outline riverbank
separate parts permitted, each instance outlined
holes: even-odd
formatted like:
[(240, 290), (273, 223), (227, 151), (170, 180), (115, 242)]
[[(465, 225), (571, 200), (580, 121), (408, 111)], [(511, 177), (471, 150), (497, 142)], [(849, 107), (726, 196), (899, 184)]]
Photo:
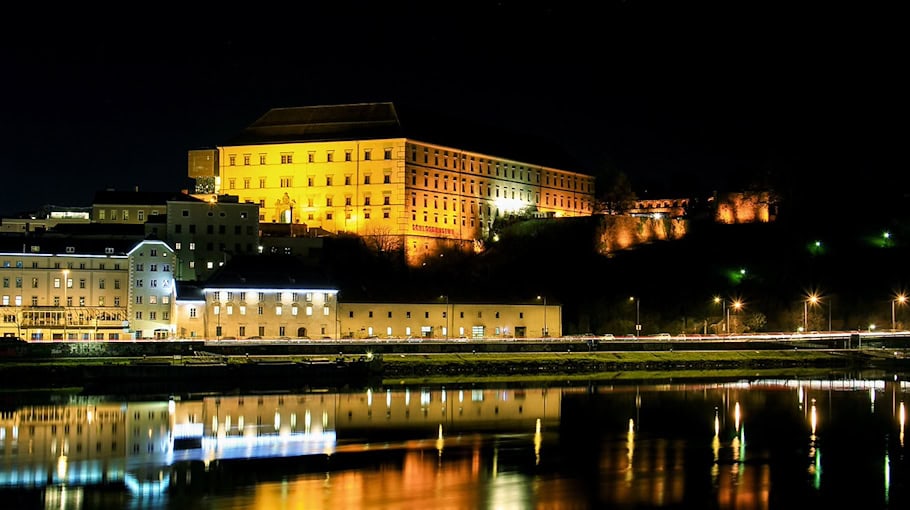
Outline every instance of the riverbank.
[(413, 382), (431, 382), (444, 380), (541, 379), (546, 378), (604, 380), (616, 379), (661, 380), (686, 378), (745, 377), (767, 374), (802, 373), (830, 373), (832, 369), (849, 371), (866, 370), (906, 370), (909, 366), (902, 357), (890, 351), (872, 350), (806, 350), (776, 351), (665, 351), (643, 352), (541, 353), (532, 354), (514, 353), (408, 355), (386, 355), (383, 364), (383, 381), (391, 384), (398, 381)]
[(7, 389), (43, 387), (80, 387), (92, 392), (112, 388), (163, 391), (197, 390), (295, 389), (317, 387), (359, 387), (408, 383), (561, 380), (631, 380), (654, 381), (685, 379), (737, 378), (780, 375), (809, 376), (837, 371), (876, 370), (898, 372), (908, 371), (908, 361), (900, 351), (877, 349), (847, 350), (636, 351), (632, 352), (403, 353), (378, 355), (339, 355), (332, 357), (301, 355), (235, 355), (153, 356), (102, 358), (67, 358), (6, 361), (0, 364), (0, 388)]

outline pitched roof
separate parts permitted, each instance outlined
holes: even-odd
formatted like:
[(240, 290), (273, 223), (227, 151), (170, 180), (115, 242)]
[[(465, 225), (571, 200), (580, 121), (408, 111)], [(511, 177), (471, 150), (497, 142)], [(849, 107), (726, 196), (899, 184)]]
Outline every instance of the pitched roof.
[(391, 102), (366, 103), (278, 108), (271, 109), (243, 131), (226, 142), (223, 146), (300, 142), (336, 141), (364, 139), (405, 138), (518, 161), (568, 170), (578, 171), (579, 163), (563, 149), (553, 142), (533, 135), (516, 133), (488, 125), (484, 119), (474, 118), (468, 119), (447, 115), (400, 103), (396, 105)]
[(223, 266), (216, 270), (204, 283), (206, 288), (258, 288), (335, 290), (334, 286), (330, 284), (327, 274), (320, 268), (305, 264), (300, 258), (294, 256), (263, 254), (261, 255), (235, 255)]
[(9, 253), (19, 253), (35, 255), (65, 254), (70, 255), (125, 255), (141, 241), (141, 236), (78, 236), (45, 234), (43, 235), (22, 235), (0, 236), (0, 252)]
[(202, 202), (204, 201), (182, 192), (168, 191), (125, 191), (104, 190), (96, 192), (92, 205), (104, 204), (127, 205), (165, 205), (170, 201), (193, 202)]

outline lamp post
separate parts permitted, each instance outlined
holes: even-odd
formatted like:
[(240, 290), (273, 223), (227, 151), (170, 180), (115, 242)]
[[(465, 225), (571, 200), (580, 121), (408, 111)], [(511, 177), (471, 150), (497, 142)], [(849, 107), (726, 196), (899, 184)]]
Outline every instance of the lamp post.
[(819, 298), (817, 294), (810, 294), (804, 302), (804, 319), (803, 332), (809, 332), (808, 323), (808, 310), (809, 304), (816, 305), (819, 303)]
[(68, 324), (67, 309), (67, 294), (68, 280), (69, 270), (63, 270), (63, 332), (63, 341), (67, 340), (67, 328)]
[(731, 307), (727, 309), (727, 318), (728, 332), (729, 330), (729, 316), (731, 308), (735, 312), (739, 312), (743, 306), (743, 302), (739, 300), (733, 300), (735, 301), (731, 302)]
[(445, 331), (445, 339), (448, 340), (449, 338), (449, 299), (448, 295), (439, 296), (444, 299), (445, 303), (445, 313), (444, 311), (445, 325), (444, 327)]
[(903, 305), (907, 300), (907, 296), (903, 294), (898, 294), (891, 302), (891, 313), (892, 331), (896, 330), (896, 314), (895, 307), (897, 303)]
[(636, 308), (635, 334), (638, 338), (641, 332), (640, 313), (640, 298), (633, 296), (628, 299), (635, 302)]
[(542, 300), (543, 306), (543, 314), (544, 324), (542, 332), (542, 337), (548, 337), (547, 309), (547, 299), (545, 295), (538, 295), (537, 298), (538, 300)]
[(724, 325), (724, 334), (729, 330), (729, 316), (726, 307), (726, 300), (719, 297), (715, 296), (713, 300), (715, 304), (720, 303), (722, 306), (722, 322)]

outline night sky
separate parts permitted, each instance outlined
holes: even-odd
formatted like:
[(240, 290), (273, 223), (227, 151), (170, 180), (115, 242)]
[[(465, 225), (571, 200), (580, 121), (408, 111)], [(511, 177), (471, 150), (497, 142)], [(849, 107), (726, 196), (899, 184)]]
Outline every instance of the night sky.
[(186, 154), (189, 149), (213, 147), (246, 127), (271, 108), (368, 101), (403, 101), (466, 119), (543, 137), (563, 146), (580, 161), (578, 170), (598, 176), (622, 171), (639, 196), (662, 197), (741, 189), (768, 182), (784, 193), (811, 199), (887, 200), (905, 192), (906, 157), (898, 153), (906, 137), (906, 36), (895, 8), (866, 3), (730, 2), (628, 2), (331, 2), (322, 7), (276, 8), (268, 12), (241, 11), (93, 13), (82, 9), (24, 16), (0, 36), (3, 90), (0, 100), (0, 214), (32, 210), (44, 205), (85, 206), (103, 188), (161, 191), (187, 188)]

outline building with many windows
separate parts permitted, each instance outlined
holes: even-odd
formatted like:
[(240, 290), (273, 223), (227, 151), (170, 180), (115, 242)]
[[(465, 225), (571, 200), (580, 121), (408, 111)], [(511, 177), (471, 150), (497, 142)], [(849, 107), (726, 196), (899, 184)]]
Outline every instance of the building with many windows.
[(338, 290), (329, 284), (319, 270), (305, 266), (299, 258), (293, 256), (254, 255), (235, 257), (200, 285), (178, 283), (178, 313), (177, 337), (183, 339), (201, 338), (214, 339), (249, 339), (334, 338)]
[(3, 239), (17, 245), (18, 251), (10, 249), (9, 243), (0, 250), (0, 310), (1, 317), (0, 334), (30, 340), (117, 340), (131, 337), (127, 312), (130, 287), (128, 267), (130, 263), (129, 251), (137, 244), (133, 240), (112, 238), (100, 241), (92, 238), (39, 236), (20, 239), (13, 238)]
[(259, 236), (258, 205), (238, 202), (236, 196), (221, 195), (213, 197), (208, 201), (168, 201), (166, 211), (166, 229), (164, 238), (174, 250), (177, 260), (174, 270), (177, 278), (184, 281), (205, 280), (233, 256), (259, 253)]
[(173, 317), (176, 303), (176, 288), (174, 276), (174, 267), (176, 262), (175, 253), (167, 243), (159, 240), (146, 240), (137, 244), (129, 253), (129, 294), (127, 307), (131, 330), (137, 338), (167, 339), (175, 336), (176, 327)]
[(272, 109), (234, 138), (214, 149), (189, 151), (189, 177), (195, 180), (196, 197), (235, 193), (241, 202), (257, 203), (259, 223), (298, 223), (330, 232), (349, 232), (404, 251), (413, 263), (446, 247), (479, 248), (491, 237), (495, 220), (514, 216), (579, 216), (592, 214), (594, 207), (594, 177), (568, 169), (569, 158), (545, 143), (487, 131), (479, 123), (466, 126), (415, 111), (406, 112), (391, 103), (354, 104)]
[(339, 338), (357, 339), (362, 338), (425, 338), (445, 340), (492, 338), (492, 339), (557, 337), (562, 335), (561, 320), (561, 305), (534, 303), (463, 303), (434, 301), (426, 303), (338, 303), (338, 326)]

